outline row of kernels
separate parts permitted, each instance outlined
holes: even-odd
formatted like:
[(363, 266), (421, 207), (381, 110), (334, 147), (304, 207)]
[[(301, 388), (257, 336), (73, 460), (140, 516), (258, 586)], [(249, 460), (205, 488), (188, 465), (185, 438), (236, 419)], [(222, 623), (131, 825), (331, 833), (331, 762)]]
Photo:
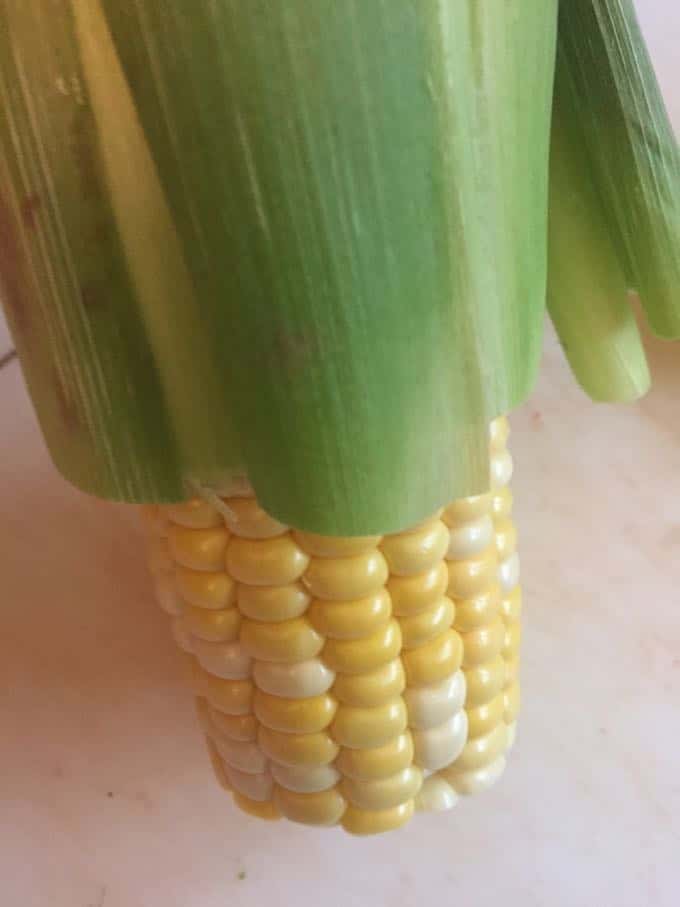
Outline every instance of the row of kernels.
[[(446, 595), (448, 576), (444, 559), (450, 546), (450, 533), (439, 513), (406, 532), (387, 537), (380, 546), (390, 565), (389, 590), (393, 599), (393, 608), (401, 629), (402, 645), (401, 658), (407, 682), (404, 698), (413, 746), (415, 765), (423, 772), (432, 772), (450, 763), (460, 751), (466, 736), (465, 716), (462, 710), (464, 682), (459, 670), (462, 656), (459, 636), (451, 629), (454, 618), (454, 603)], [(422, 787), (422, 776), (417, 795)]]

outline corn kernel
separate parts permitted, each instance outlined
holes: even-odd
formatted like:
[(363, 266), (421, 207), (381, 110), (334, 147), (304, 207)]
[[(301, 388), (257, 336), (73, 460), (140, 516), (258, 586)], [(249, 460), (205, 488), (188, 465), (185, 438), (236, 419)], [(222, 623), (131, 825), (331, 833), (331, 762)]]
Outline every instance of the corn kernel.
[(243, 795), (250, 799), (259, 802), (267, 802), (271, 800), (273, 789), (273, 780), (271, 775), (268, 771), (255, 774), (241, 771), (229, 765), (226, 768), (226, 773), (229, 781), (234, 791)]
[(303, 582), (314, 598), (318, 598), (326, 600), (343, 601), (366, 597), (380, 590), (384, 585), (388, 577), (388, 569), (384, 558), (379, 551), (373, 550), (364, 554), (346, 558), (313, 558), (303, 578)]
[(468, 740), (455, 764), (454, 772), (474, 770), (488, 766), (504, 753), (507, 745), (507, 729), (505, 724), (501, 722), (487, 734)]
[(506, 688), (518, 681), (519, 675), (520, 660), (518, 656), (505, 659), (504, 668), (503, 687)]
[(312, 557), (329, 558), (348, 558), (369, 553), (377, 547), (381, 540), (382, 536), (347, 537), (327, 536), (299, 531), (293, 533), (295, 539), (302, 549)]
[(442, 519), (445, 524), (450, 527), (455, 527), (475, 521), (489, 514), (491, 509), (491, 497), (489, 493), (485, 494), (467, 497), (456, 500), (444, 508)]
[(403, 649), (409, 649), (416, 648), (426, 644), (439, 636), (451, 627), (454, 619), (455, 610), (454, 603), (448, 597), (443, 597), (429, 609), (416, 615), (400, 619)]
[(241, 538), (261, 540), (273, 538), (282, 535), (288, 531), (287, 527), (273, 518), (262, 508), (254, 497), (232, 498), (226, 501), (227, 507), (224, 516), (224, 521), (231, 532), (236, 536)]
[(496, 546), (500, 561), (502, 561), (515, 554), (517, 547), (517, 532), (514, 523), (509, 518), (502, 518), (495, 521), (495, 530)]
[(368, 810), (378, 810), (389, 809), (414, 798), (418, 793), (421, 787), (423, 778), (422, 772), (418, 767), (411, 765), (388, 777), (367, 781), (345, 778), (340, 785), (340, 790), (348, 803), (355, 807)]
[(485, 594), (491, 585), (498, 582), (498, 560), (495, 544), (488, 548), (477, 557), (467, 560), (448, 562), (448, 580), (447, 595), (456, 601), (460, 599), (471, 599)]
[(485, 626), (493, 622), (501, 611), (501, 604), (500, 587), (496, 584), (489, 585), (485, 592), (473, 598), (457, 600), (454, 622), (454, 627), (461, 633), (469, 632)]
[(251, 714), (230, 715), (210, 707), (209, 714), (214, 736), (224, 736), (242, 742), (255, 742), (257, 738), (257, 732), (258, 726), (255, 717)]
[(335, 788), (315, 793), (297, 793), (276, 785), (274, 795), (274, 800), (283, 815), (292, 821), (310, 825), (332, 826), (339, 822), (346, 808), (346, 803), (339, 791)]
[(192, 636), (211, 642), (231, 642), (237, 640), (240, 632), (241, 616), (236, 607), (217, 611), (190, 606), (186, 606), (182, 620), (186, 629)]
[(289, 533), (278, 537), (265, 540), (255, 540), (233, 537), (230, 542), (226, 555), (227, 568), (230, 575), (240, 583), (257, 586), (277, 586), (295, 583), (303, 574), (309, 562), (309, 558), (295, 543)]
[(218, 737), (213, 739), (216, 747), (227, 767), (232, 767), (247, 773), (257, 774), (267, 771), (267, 759), (256, 743), (236, 741), (225, 737)]
[(236, 599), (236, 586), (232, 579), (224, 572), (204, 572), (193, 570), (183, 567), (178, 567), (175, 572), (175, 578), (177, 589), (183, 600), (190, 604), (198, 607), (219, 610), (234, 606)]
[(154, 591), (156, 599), (162, 610), (171, 617), (178, 617), (184, 612), (184, 603), (178, 593), (174, 578), (172, 573), (158, 573), (153, 576)]
[(206, 673), (203, 687), (204, 693), (210, 704), (216, 709), (231, 715), (242, 715), (252, 712), (252, 704), (254, 689), (252, 682), (248, 680), (225, 680)]
[(406, 685), (406, 681), (401, 659), (397, 657), (372, 671), (357, 675), (344, 674), (337, 676), (333, 688), (333, 695), (341, 702), (347, 705), (365, 707), (371, 707), (380, 706), (402, 694)]
[(220, 755), (214, 743), (210, 737), (205, 737), (206, 744), (211, 764), (216, 778), (221, 787), (227, 791), (231, 791), (231, 784), (228, 778), (224, 764)]
[(243, 650), (238, 642), (210, 642), (197, 638), (193, 638), (192, 650), (199, 662), (208, 673), (223, 679), (241, 680), (250, 676), (251, 659)]
[(438, 726), (451, 718), (463, 708), (466, 690), (464, 673), (460, 670), (447, 676), (442, 680), (430, 685), (417, 687), (409, 687), (404, 694), (404, 700), (407, 707), (410, 727), (415, 729), (424, 730)]
[(257, 686), (262, 690), (273, 695), (294, 699), (318, 696), (328, 691), (335, 680), (335, 674), (318, 657), (290, 664), (285, 664), (262, 661), (255, 661), (253, 669), (253, 678)]
[(435, 520), (416, 530), (406, 533), (401, 533), (385, 537), (381, 545), (381, 550), (386, 559), (392, 575), (409, 576), (422, 573), (437, 565), (445, 555), (449, 542), (449, 533), (445, 525), (439, 520)]
[(421, 613), (435, 604), (445, 593), (448, 582), (448, 572), (446, 563), (441, 562), (434, 567), (424, 573), (409, 577), (402, 577), (390, 576), (387, 585), (387, 589), (390, 595), (394, 614), (400, 617), (407, 617)]
[(505, 699), (502, 692), (487, 703), (478, 706), (467, 710), (468, 722), (468, 734), (469, 738), (473, 738), (483, 736), (490, 732), (504, 720), (505, 707)]
[(363, 598), (347, 601), (331, 601), (315, 600), (310, 607), (307, 617), (317, 631), (324, 636), (336, 639), (356, 639), (370, 634), (389, 621), (392, 611), (390, 597), (385, 589), (381, 589), (372, 595)]
[(299, 793), (317, 793), (334, 787), (340, 779), (340, 774), (333, 765), (310, 766), (288, 766), (273, 762), (271, 763), (271, 772), (278, 785), (288, 790)]
[(498, 617), (485, 626), (479, 627), (462, 635), (463, 643), (463, 667), (467, 668), (492, 661), (500, 654), (503, 647), (506, 634), (505, 626), (502, 618)]
[(512, 477), (513, 469), (513, 462), (509, 451), (505, 450), (499, 452), (492, 457), (490, 465), (491, 481), (491, 486), (494, 491), (508, 484)]
[(488, 703), (502, 691), (505, 679), (505, 662), (499, 657), (489, 663), (465, 670), (467, 692), (466, 699), (466, 708), (473, 708)]
[(256, 690), (253, 702), (253, 710), (257, 718), (265, 727), (285, 733), (298, 734), (310, 734), (322, 731), (332, 722), (337, 709), (337, 702), (328, 694), (304, 699), (288, 699)]
[(451, 528), (449, 532), (449, 544), (446, 554), (447, 560), (466, 560), (480, 556), (488, 547), (494, 543), (494, 526), (491, 516), (487, 514), (472, 522)]
[(331, 669), (339, 673), (359, 674), (373, 670), (398, 657), (401, 647), (401, 635), (398, 623), (393, 620), (370, 635), (358, 640), (342, 640), (328, 639), (323, 649), (322, 658)]
[(382, 745), (374, 748), (356, 749), (343, 749), (337, 759), (336, 766), (345, 777), (363, 781), (367, 781), (389, 777), (407, 768), (413, 761), (414, 750), (412, 736), (408, 731), (392, 738)]
[(504, 756), (500, 756), (492, 763), (487, 766), (475, 770), (463, 771), (457, 771), (454, 767), (443, 773), (446, 779), (459, 795), (475, 795), (483, 792), (493, 786), (504, 772), (506, 761)]
[(509, 623), (519, 622), (521, 615), (522, 600), (521, 591), (521, 587), (516, 586), (511, 592), (502, 599), (501, 606), (501, 612), (505, 621)]
[(461, 666), (463, 651), (462, 639), (454, 630), (449, 630), (438, 638), (424, 646), (402, 652), (402, 658), (409, 686), (419, 686), (435, 683), (456, 672)]
[(385, 744), (391, 739), (403, 733), (407, 726), (407, 716), (405, 704), (401, 698), (396, 698), (380, 707), (368, 708), (340, 705), (330, 729), (333, 739), (342, 746), (352, 749), (363, 749), (379, 747)]
[(291, 663), (311, 659), (323, 649), (324, 640), (304, 617), (278, 623), (266, 623), (243, 619), (240, 638), (243, 649), (255, 659), (281, 663)]
[(299, 584), (267, 587), (260, 586), (238, 585), (237, 590), (238, 607), (243, 615), (254, 620), (264, 622), (279, 622), (293, 619), (302, 616), (308, 608), (310, 597), (303, 587)]
[(190, 529), (210, 529), (223, 526), (223, 521), (221, 515), (212, 505), (202, 498), (194, 498), (184, 502), (163, 507), (164, 515), (174, 524)]
[(517, 554), (514, 554), (499, 563), (498, 573), (501, 589), (504, 595), (510, 594), (515, 588), (519, 582), (520, 576), (520, 569), (519, 560)]
[(348, 807), (342, 819), (342, 826), (348, 833), (361, 836), (384, 833), (388, 831), (395, 830), (405, 825), (413, 815), (414, 809), (414, 801), (410, 800), (395, 807), (383, 810), (364, 810), (352, 806)]
[(449, 783), (437, 773), (426, 778), (415, 800), (415, 807), (417, 811), (432, 812), (439, 812), (446, 811), (455, 806), (459, 798), (457, 794)]
[(518, 621), (508, 625), (504, 632), (504, 636), (502, 644), (502, 655), (507, 661), (512, 660), (517, 658), (519, 653), (521, 642), (521, 625)]
[(224, 566), (224, 559), (229, 537), (228, 531), (223, 527), (208, 529), (189, 529), (172, 524), (169, 529), (168, 540), (170, 551), (174, 560), (180, 565), (196, 571), (221, 571)]
[(339, 747), (326, 732), (299, 735), (278, 732), (261, 726), (258, 731), (258, 742), (263, 752), (273, 760), (284, 765), (299, 766), (316, 766), (325, 765), (333, 761), (339, 753)]
[(492, 497), (492, 514), (495, 522), (503, 519), (509, 517), (512, 511), (513, 503), (513, 495), (511, 489), (506, 485), (495, 490)]
[(424, 730), (412, 730), (414, 746), (414, 762), (423, 769), (431, 772), (444, 768), (454, 762), (460, 755), (466, 743), (467, 737), (467, 716), (464, 710), (459, 710), (456, 714), (440, 725)]

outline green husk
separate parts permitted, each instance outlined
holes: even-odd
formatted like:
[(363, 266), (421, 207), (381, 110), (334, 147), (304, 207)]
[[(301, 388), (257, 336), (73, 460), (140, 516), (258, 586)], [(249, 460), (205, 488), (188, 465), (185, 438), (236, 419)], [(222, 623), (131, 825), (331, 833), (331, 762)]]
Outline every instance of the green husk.
[(629, 297), (627, 280), (609, 233), (583, 144), (565, 120), (557, 97), (553, 112), (550, 170), (550, 198), (548, 274), (548, 309), (574, 374), (586, 392), (597, 402), (634, 401), (648, 391), (650, 380), (645, 353)]
[(582, 149), (584, 164), (592, 173), (605, 223), (630, 286), (638, 291), (653, 331), (666, 338), (680, 337), (680, 154), (637, 21), (631, 0), (569, 0), (560, 4), (555, 103), (571, 142)]
[[(163, 217), (147, 178), (134, 189), (143, 204), (130, 205), (130, 197), (115, 195), (102, 145), (70, 3), (35, 0), (4, 0), (0, 5), (0, 89), (4, 114), (0, 121), (0, 196), (2, 216), (2, 295), (29, 388), (53, 459), (65, 476), (84, 490), (116, 500), (167, 501), (183, 498), (187, 474), (215, 475), (217, 467), (236, 459), (228, 430), (226, 396), (211, 378), (209, 333), (196, 317), (196, 303), (171, 223)], [(135, 125), (119, 93), (116, 124), (120, 141), (129, 150), (125, 165), (135, 169), (140, 163), (139, 145), (133, 142)], [(148, 261), (143, 291), (131, 263), (131, 245), (155, 242), (165, 253)], [(226, 413), (223, 421), (205, 419), (203, 407)], [(110, 59), (100, 72), (115, 82)], [(180, 367), (186, 370), (183, 385), (177, 380)], [(144, 213), (146, 201), (155, 208)]]
[(487, 487), (486, 427), (490, 419), (523, 399), (535, 376), (545, 299), (548, 131), (557, 4), (543, 0), (508, 0), (500, 5), (436, 0), (344, 0), (262, 0), (182, 3), (177, 0), (141, 0), (131, 6), (105, 0), (105, 10), (181, 236), (204, 316), (224, 353), (220, 375), (235, 387), (234, 408), (247, 470), (264, 505), (283, 520), (323, 532), (387, 531), (419, 519), (447, 499)]

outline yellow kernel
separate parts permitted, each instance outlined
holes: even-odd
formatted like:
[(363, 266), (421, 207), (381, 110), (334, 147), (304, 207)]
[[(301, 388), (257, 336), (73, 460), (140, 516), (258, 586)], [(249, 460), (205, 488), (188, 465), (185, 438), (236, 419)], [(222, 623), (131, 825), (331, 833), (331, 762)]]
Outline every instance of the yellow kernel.
[(475, 770), (465, 771), (457, 770), (455, 765), (442, 773), (458, 795), (476, 795), (489, 789), (500, 777), (504, 772), (506, 761), (502, 755), (489, 765)]
[(190, 604), (201, 608), (214, 609), (225, 609), (235, 604), (236, 598), (236, 586), (232, 579), (224, 572), (207, 572), (194, 570), (183, 567), (177, 567), (175, 574), (175, 579), (178, 591), (182, 598)]
[(512, 520), (506, 518), (502, 518), (497, 521), (495, 525), (495, 530), (496, 546), (500, 560), (502, 561), (514, 554), (517, 548), (517, 532), (514, 524)]
[(456, 601), (460, 599), (470, 599), (486, 593), (490, 586), (498, 582), (498, 558), (494, 543), (479, 555), (469, 559), (448, 562), (448, 580), (447, 595)]
[(403, 700), (400, 696), (379, 707), (367, 708), (340, 705), (330, 729), (331, 734), (336, 742), (351, 749), (364, 749), (383, 746), (391, 739), (403, 733), (407, 726), (407, 712)]
[(436, 604), (426, 611), (400, 620), (400, 625), (402, 636), (402, 645), (405, 650), (421, 646), (431, 641), (450, 628), (454, 620), (455, 608), (450, 598), (442, 597)]
[(377, 547), (381, 540), (381, 536), (346, 537), (328, 536), (299, 531), (295, 531), (293, 535), (300, 547), (313, 557), (330, 558), (347, 558), (369, 553)]
[(189, 529), (172, 524), (169, 529), (168, 540), (172, 556), (177, 563), (192, 570), (205, 571), (221, 571), (224, 567), (224, 559), (229, 537), (228, 531), (223, 527), (208, 529)]
[(504, 639), (502, 645), (502, 655), (507, 660), (517, 659), (519, 653), (521, 642), (521, 622), (515, 622), (507, 625), (504, 634)]
[(520, 620), (521, 615), (522, 601), (521, 587), (518, 585), (506, 596), (502, 598), (501, 607), (501, 612), (506, 623), (514, 623)]
[(366, 707), (373, 707), (382, 705), (400, 695), (405, 689), (406, 681), (402, 663), (400, 658), (395, 658), (385, 664), (372, 671), (357, 675), (342, 674), (336, 677), (333, 687), (333, 695), (341, 702), (347, 705)]
[(257, 738), (257, 722), (255, 718), (252, 714), (238, 714), (240, 715), (227, 714), (212, 708), (210, 710), (210, 720), (214, 731), (216, 735), (222, 735), (238, 741), (247, 742), (254, 742)]
[(497, 521), (509, 517), (512, 511), (513, 501), (513, 494), (508, 485), (495, 490), (492, 497), (492, 512), (494, 520)]
[(490, 428), (490, 445), (492, 451), (498, 451), (503, 449), (507, 444), (510, 432), (509, 420), (505, 417), (499, 417), (492, 421)]
[(503, 685), (505, 689), (518, 681), (519, 675), (520, 660), (519, 657), (516, 657), (505, 660), (504, 665), (504, 678)]
[(401, 649), (401, 635), (398, 622), (392, 620), (372, 634), (361, 639), (353, 640), (344, 640), (328, 639), (323, 649), (322, 658), (328, 667), (342, 674), (359, 674), (373, 670), (398, 656)]
[(277, 785), (275, 789), (274, 800), (283, 815), (292, 821), (308, 825), (325, 826), (332, 826), (339, 822), (346, 808), (346, 802), (336, 787), (324, 791), (312, 793), (300, 793), (291, 791)]
[(442, 517), (443, 521), (447, 526), (452, 527), (475, 521), (491, 512), (491, 495), (487, 494), (472, 496), (455, 500), (444, 509)]
[(213, 771), (218, 782), (223, 789), (230, 791), (231, 785), (227, 776), (222, 759), (214, 743), (210, 737), (206, 737), (206, 745)]
[(406, 824), (414, 814), (414, 801), (410, 800), (395, 807), (383, 810), (364, 810), (352, 806), (348, 807), (342, 819), (342, 826), (348, 833), (356, 835), (367, 835), (378, 834), (398, 829)]
[(279, 622), (299, 617), (306, 611), (310, 601), (309, 595), (300, 584), (266, 587), (247, 585), (237, 585), (237, 596), (238, 606), (243, 615), (257, 621), (268, 622)]
[(322, 731), (332, 722), (338, 703), (328, 694), (302, 699), (286, 699), (256, 690), (253, 702), (253, 709), (257, 718), (265, 727), (285, 733), (302, 734), (310, 734)]
[(502, 692), (487, 703), (478, 706), (474, 708), (467, 709), (468, 723), (468, 733), (470, 738), (482, 736), (488, 733), (504, 720), (505, 706), (504, 694)]
[(192, 635), (204, 640), (212, 642), (228, 642), (235, 641), (239, 635), (241, 620), (241, 616), (236, 607), (218, 611), (195, 607), (187, 606), (181, 619), (186, 630)]
[(414, 531), (387, 536), (383, 539), (381, 550), (387, 561), (391, 575), (410, 576), (422, 573), (430, 569), (443, 559), (449, 545), (449, 533), (445, 525), (439, 520), (435, 520)]
[(473, 598), (457, 600), (455, 613), (454, 626), (460, 632), (470, 632), (493, 622), (500, 613), (501, 605), (500, 586), (496, 583), (488, 587), (486, 592)]
[(225, 502), (229, 512), (224, 513), (224, 521), (234, 535), (242, 538), (262, 540), (277, 537), (287, 532), (287, 527), (273, 518), (261, 507), (256, 499), (252, 497), (232, 497)]
[(165, 506), (163, 509), (165, 516), (173, 523), (189, 529), (210, 529), (223, 526), (223, 521), (221, 515), (212, 505), (202, 498), (195, 498), (181, 503)]
[(420, 790), (423, 778), (422, 772), (418, 767), (411, 765), (392, 775), (374, 780), (362, 781), (345, 777), (340, 786), (340, 790), (347, 801), (352, 805), (359, 808), (369, 810), (378, 810), (389, 809), (414, 798)]
[(244, 812), (256, 818), (270, 821), (280, 819), (281, 814), (276, 804), (272, 801), (255, 801), (237, 792), (233, 794), (234, 803)]
[(473, 708), (488, 703), (502, 691), (505, 678), (505, 663), (500, 657), (489, 663), (465, 670), (466, 684), (466, 708)]
[(336, 764), (338, 769), (344, 776), (362, 781), (366, 781), (389, 777), (405, 769), (413, 762), (414, 754), (413, 740), (410, 733), (406, 732), (392, 738), (380, 747), (361, 749), (343, 749), (337, 759)]
[(225, 680), (206, 673), (203, 679), (204, 683), (203, 688), (204, 694), (213, 708), (231, 715), (244, 715), (252, 712), (254, 686), (250, 680)]
[(378, 550), (372, 550), (364, 554), (346, 558), (313, 558), (304, 576), (303, 581), (313, 597), (328, 600), (343, 601), (366, 597), (383, 587), (388, 577), (388, 569), (384, 558)]
[(394, 614), (400, 617), (408, 617), (422, 612), (428, 609), (437, 602), (445, 593), (448, 582), (448, 572), (446, 563), (442, 561), (426, 572), (410, 577), (402, 577), (390, 576), (387, 585), (387, 589), (390, 595)]
[(463, 667), (467, 668), (494, 660), (501, 652), (504, 642), (506, 630), (502, 618), (498, 617), (495, 620), (485, 626), (480, 627), (462, 635), (463, 643)]
[(402, 653), (402, 658), (409, 686), (419, 686), (434, 683), (457, 671), (461, 666), (463, 651), (462, 641), (459, 635), (453, 630), (449, 630), (428, 644), (415, 649), (407, 650)]
[(470, 739), (465, 745), (461, 754), (455, 762), (454, 773), (473, 770), (488, 766), (504, 753), (507, 743), (507, 726), (502, 722), (485, 735)]
[(228, 571), (232, 577), (241, 583), (257, 586), (275, 586), (286, 585), (296, 582), (306, 569), (309, 558), (295, 543), (289, 533), (281, 536), (264, 540), (255, 540), (232, 537), (227, 550), (226, 561)]
[(309, 659), (318, 654), (324, 646), (324, 640), (304, 617), (276, 623), (260, 622), (244, 619), (242, 623), (240, 638), (244, 651), (259, 660), (281, 663), (292, 663)]
[(506, 688), (503, 694), (504, 712), (504, 720), (507, 725), (513, 724), (517, 718), (520, 708), (520, 685), (516, 680)]
[(363, 598), (347, 601), (331, 601), (315, 600), (310, 607), (307, 617), (317, 631), (324, 636), (337, 639), (356, 639), (370, 634), (389, 621), (392, 609), (389, 595), (384, 588), (371, 595)]
[(258, 732), (258, 742), (263, 752), (272, 759), (285, 765), (296, 766), (319, 766), (328, 764), (335, 759), (339, 751), (339, 747), (326, 732), (322, 732), (310, 734), (293, 734), (278, 732), (260, 725)]

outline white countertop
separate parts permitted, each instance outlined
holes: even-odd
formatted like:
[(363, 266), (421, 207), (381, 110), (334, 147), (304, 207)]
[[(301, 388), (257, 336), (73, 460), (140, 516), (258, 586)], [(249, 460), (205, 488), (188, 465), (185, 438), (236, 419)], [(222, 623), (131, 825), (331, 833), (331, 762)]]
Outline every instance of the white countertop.
[[(514, 491), (520, 532), (525, 602), (520, 734), (504, 778), (493, 791), (464, 803), (449, 814), (418, 816), (404, 831), (375, 839), (354, 839), (341, 833), (252, 820), (239, 813), (213, 781), (189, 696), (181, 684), (165, 617), (153, 604), (134, 511), (92, 501), (66, 485), (54, 472), (38, 434), (16, 361), (0, 370), (0, 507), (4, 529), (0, 558), (3, 594), (0, 642), (0, 712), (3, 730), (0, 781), (0, 900), (9, 907), (233, 907), (272, 904), (333, 907), (414, 907), (418, 905), (477, 907), (675, 907), (680, 901), (680, 361), (679, 348), (650, 342), (655, 390), (637, 407), (595, 407), (577, 390), (551, 336), (538, 388), (529, 404), (513, 416)], [(659, 51), (660, 76), (669, 85), (680, 33), (680, 10), (669, 0), (644, 0), (643, 22)]]

